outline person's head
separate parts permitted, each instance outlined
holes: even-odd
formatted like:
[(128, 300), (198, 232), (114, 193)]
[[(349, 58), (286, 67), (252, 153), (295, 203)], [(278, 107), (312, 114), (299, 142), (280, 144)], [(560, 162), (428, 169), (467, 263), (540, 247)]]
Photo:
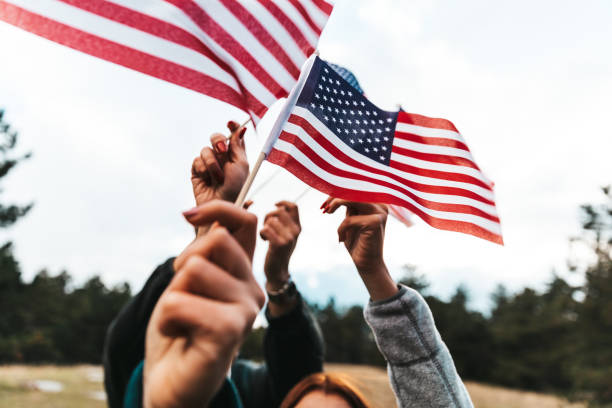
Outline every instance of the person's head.
[(315, 373), (305, 378), (292, 388), (283, 401), (280, 408), (371, 408), (359, 391), (348, 379), (341, 375), (324, 373)]

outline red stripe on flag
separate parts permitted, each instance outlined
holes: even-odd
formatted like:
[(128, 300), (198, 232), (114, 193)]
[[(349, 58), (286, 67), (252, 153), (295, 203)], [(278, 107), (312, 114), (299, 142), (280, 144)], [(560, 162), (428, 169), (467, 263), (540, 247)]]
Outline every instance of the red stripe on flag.
[(458, 131), (452, 122), (445, 119), (437, 118), (432, 118), (417, 114), (409, 113), (403, 111), (399, 111), (398, 116), (397, 123), (404, 123), (431, 128), (450, 130), (458, 133)]
[(192, 0), (165, 0), (180, 9), (186, 14), (206, 33), (218, 44), (230, 54), (243, 66), (264, 86), (277, 98), (281, 98), (289, 94), (257, 61), (248, 51), (209, 15)]
[(74, 49), (88, 54), (123, 66), (221, 100), (239, 108), (245, 110), (245, 102), (243, 96), (223, 82), (204, 74), (191, 69), (111, 41), (101, 38), (4, 2), (0, 2), (0, 19), (40, 36)]
[(430, 177), (459, 182), (473, 184), (485, 189), (492, 191), (489, 185), (474, 177), (460, 173), (447, 172), (436, 170), (424, 169), (399, 162), (391, 160), (389, 164), (390, 167), (409, 173), (426, 177)]
[(404, 148), (394, 145), (392, 148), (392, 152), (405, 156), (421, 160), (439, 163), (462, 166), (469, 167), (478, 170), (480, 170), (477, 165), (470, 160), (462, 157), (448, 155), (442, 154), (426, 153), (408, 149)]
[(333, 10), (333, 6), (327, 2), (323, 0), (312, 0), (312, 3), (316, 5), (319, 9), (329, 16)]
[(235, 76), (230, 67), (215, 54), (203, 43), (195, 36), (189, 32), (181, 28), (167, 22), (105, 0), (59, 0), (65, 3), (106, 18), (178, 44), (191, 49), (202, 54), (211, 60), (230, 75)]
[(267, 158), (267, 160), (288, 170), (301, 180), (312, 187), (326, 194), (343, 199), (362, 202), (386, 203), (399, 205), (408, 209), (418, 215), (426, 222), (433, 227), (441, 229), (469, 234), (503, 245), (503, 241), (501, 236), (493, 233), (479, 226), (468, 222), (462, 221), (447, 220), (433, 217), (422, 211), (413, 205), (392, 195), (383, 193), (367, 193), (362, 191), (347, 189), (330, 183), (322, 179), (313, 173), (298, 162), (291, 156), (273, 148)]
[(312, 20), (310, 16), (306, 10), (298, 1), (299, 0), (289, 0), (289, 1), (294, 7), (302, 16), (306, 22), (319, 37), (322, 31), (320, 27)]
[(432, 145), (439, 146), (450, 147), (464, 150), (469, 151), (469, 148), (463, 143), (457, 140), (439, 137), (426, 137), (414, 134), (403, 132), (396, 130), (395, 133), (395, 137), (401, 139), (411, 141), (428, 145)]
[(265, 7), (268, 11), (287, 31), (299, 47), (306, 57), (310, 56), (315, 50), (313, 46), (305, 37), (301, 31), (289, 17), (274, 3), (270, 0), (258, 0), (261, 5)]
[[(462, 204), (442, 203), (428, 200), (421, 197), (398, 185), (374, 178), (340, 169), (323, 159), (316, 153), (297, 136), (285, 131), (284, 130), (278, 138), (292, 144), (306, 156), (315, 164), (326, 171), (339, 177), (367, 182), (383, 186), (394, 190), (411, 198), (416, 202), (424, 207), (434, 210), (439, 211), (469, 214), (475, 215), (489, 220), (498, 223), (500, 222), (499, 218), (472, 206)], [(367, 194), (374, 194), (369, 192), (363, 192)]]
[(220, 0), (224, 5), (235, 17), (239, 19), (242, 23), (257, 39), (265, 48), (269, 50), (278, 62), (283, 65), (292, 76), (297, 80), (300, 73), (300, 69), (292, 61), (278, 42), (274, 39), (263, 25), (245, 8), (238, 2), (234, 0)]
[(391, 178), (409, 187), (422, 192), (437, 194), (455, 195), (473, 199), (491, 205), (495, 204), (491, 201), (469, 190), (457, 187), (437, 186), (430, 185), (414, 182), (399, 176), (397, 174), (369, 166), (350, 157), (344, 153), (326, 138), (317, 131), (308, 121), (301, 117), (296, 115), (291, 115), (287, 121), (299, 126), (307, 133), (320, 145), (334, 157), (352, 166), (365, 171)]

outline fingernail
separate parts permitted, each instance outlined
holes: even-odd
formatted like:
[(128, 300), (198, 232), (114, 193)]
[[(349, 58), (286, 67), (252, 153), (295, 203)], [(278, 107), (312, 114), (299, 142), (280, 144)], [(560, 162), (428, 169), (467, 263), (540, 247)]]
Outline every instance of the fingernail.
[(215, 144), (216, 148), (219, 152), (223, 153), (227, 152), (227, 146), (224, 141), (220, 141)]
[(192, 217), (198, 213), (198, 207), (195, 207), (186, 211), (182, 212), (183, 216), (188, 219)]
[(325, 206), (325, 201), (320, 207), (320, 209), (323, 209)]
[(247, 129), (245, 128), (244, 128), (240, 131), (239, 138), (242, 139)]

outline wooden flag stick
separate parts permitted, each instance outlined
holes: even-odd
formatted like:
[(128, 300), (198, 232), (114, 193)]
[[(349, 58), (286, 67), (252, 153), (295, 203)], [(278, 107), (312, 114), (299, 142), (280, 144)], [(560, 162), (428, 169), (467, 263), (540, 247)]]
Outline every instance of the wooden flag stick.
[(244, 203), (247, 194), (261, 166), (267, 155), (263, 150), (259, 155), (255, 164), (252, 170), (249, 174), (243, 186), (235, 203), (236, 206), (242, 207)]
[(314, 54), (308, 58), (303, 67), (299, 78), (296, 84), (288, 95), (284, 105), (279, 114), (265, 142), (254, 166), (240, 192), (235, 204), (240, 207), (242, 207), (254, 179), (258, 172), (261, 165), (268, 155), (281, 132), (283, 127), (290, 115), (292, 110), (295, 105), (302, 90), (315, 60), (316, 56)]
[(250, 122), (252, 121), (252, 118), (250, 116), (249, 119), (248, 119), (241, 125), (232, 133), (228, 136), (226, 138), (227, 141), (229, 141), (233, 135), (233, 134), (238, 132), (238, 131), (244, 127)]

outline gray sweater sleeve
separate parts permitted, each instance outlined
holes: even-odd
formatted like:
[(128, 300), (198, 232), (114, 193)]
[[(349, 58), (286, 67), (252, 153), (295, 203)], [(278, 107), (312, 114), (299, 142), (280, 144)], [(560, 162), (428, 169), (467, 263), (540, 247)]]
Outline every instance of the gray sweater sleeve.
[(451, 407), (458, 408), (473, 407), (468, 392), (457, 373), (450, 353), (437, 331), (430, 309), (419, 293), (405, 286), (400, 286), (400, 291), (391, 298), (376, 302), (370, 302), (364, 312), (365, 318), (373, 332), (379, 349), (386, 360), (390, 379), (399, 407)]

